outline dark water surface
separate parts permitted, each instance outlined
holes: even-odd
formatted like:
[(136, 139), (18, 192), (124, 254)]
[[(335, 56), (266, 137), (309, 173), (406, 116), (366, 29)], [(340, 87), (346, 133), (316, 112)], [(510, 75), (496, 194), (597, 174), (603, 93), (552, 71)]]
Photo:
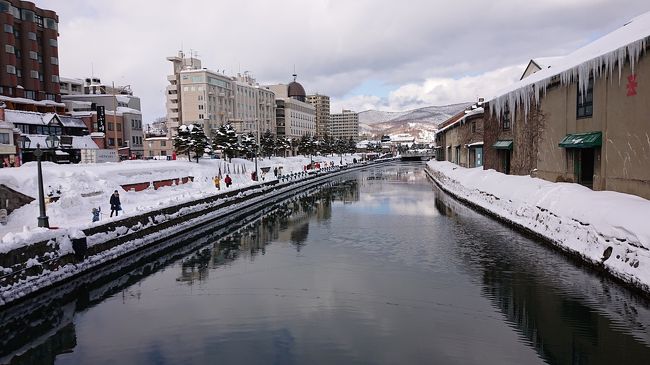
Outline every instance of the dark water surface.
[[(188, 253), (171, 255), (97, 285), (81, 288), (74, 297), (24, 307), (31, 315), (29, 333), (4, 342), (0, 362), (16, 364), (487, 364), (650, 364), (650, 307), (647, 302), (593, 271), (516, 232), (455, 202), (426, 180), (420, 164), (397, 164), (348, 175), (345, 179), (299, 197), (220, 241), (210, 242)], [(4, 328), (3, 336), (18, 332)]]

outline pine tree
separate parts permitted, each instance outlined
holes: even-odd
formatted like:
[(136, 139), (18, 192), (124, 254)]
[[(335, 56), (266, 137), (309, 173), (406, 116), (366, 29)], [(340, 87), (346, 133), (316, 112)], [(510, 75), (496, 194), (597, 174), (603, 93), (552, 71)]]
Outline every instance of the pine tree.
[(251, 158), (255, 156), (257, 152), (257, 148), (258, 148), (255, 136), (251, 133), (247, 133), (249, 134), (244, 134), (240, 136), (239, 141), (240, 139), (239, 146), (239, 150), (243, 156), (247, 158)]
[(177, 155), (187, 154), (189, 160), (191, 159), (190, 152), (191, 152), (190, 143), (190, 133), (189, 129), (187, 125), (182, 125), (178, 128), (178, 132), (173, 141), (175, 150)]
[(262, 152), (263, 156), (267, 157), (271, 157), (275, 153), (276, 143), (274, 136), (268, 129), (262, 136), (260, 141), (260, 145)]
[(334, 148), (337, 153), (341, 156), (341, 160), (342, 159), (342, 155), (347, 151), (348, 147), (348, 143), (344, 140), (340, 138), (337, 138), (334, 144)]
[(350, 137), (347, 143), (348, 148), (347, 148), (349, 153), (355, 153), (356, 151), (356, 143), (353, 137)]
[(229, 124), (225, 124), (220, 127), (217, 131), (215, 136), (212, 142), (212, 148), (214, 151), (221, 150), (223, 158), (233, 159), (236, 155), (238, 148), (238, 142), (236, 132), (233, 127)]
[(189, 131), (190, 145), (190, 149), (192, 153), (194, 153), (197, 163), (199, 162), (199, 158), (203, 156), (204, 153), (210, 153), (209, 141), (207, 137), (204, 132), (203, 128), (198, 124), (193, 124), (188, 126)]

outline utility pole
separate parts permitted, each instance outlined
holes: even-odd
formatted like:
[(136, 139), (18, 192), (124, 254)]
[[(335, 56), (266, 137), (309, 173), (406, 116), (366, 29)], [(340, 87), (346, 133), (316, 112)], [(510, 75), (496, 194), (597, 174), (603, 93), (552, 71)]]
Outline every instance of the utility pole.
[(120, 160), (119, 153), (119, 148), (117, 134), (117, 100), (115, 90), (115, 85), (113, 80), (112, 84), (113, 104), (114, 108), (113, 109), (113, 114), (114, 136), (114, 141), (116, 152), (117, 153), (118, 161)]

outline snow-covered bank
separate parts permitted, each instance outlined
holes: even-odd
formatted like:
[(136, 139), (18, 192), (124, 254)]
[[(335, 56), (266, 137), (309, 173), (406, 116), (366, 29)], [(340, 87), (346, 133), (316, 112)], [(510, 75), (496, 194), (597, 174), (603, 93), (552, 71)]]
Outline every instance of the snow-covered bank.
[[(228, 173), (234, 179), (230, 190), (256, 184), (249, 175), (254, 169), (254, 161), (234, 159), (229, 163), (222, 160), (201, 159), (199, 164), (185, 160), (167, 161), (126, 161), (118, 163), (63, 165), (43, 163), (44, 184), (47, 192), (49, 185), (53, 190), (60, 189), (61, 197), (58, 201), (47, 205), (47, 213), (51, 226), (66, 229), (85, 229), (116, 218), (110, 218), (109, 197), (114, 190), (120, 190), (123, 211), (119, 217), (135, 216), (150, 211), (211, 196), (216, 193), (212, 178), (221, 171), (223, 176)], [(7, 225), (0, 226), (0, 253), (9, 251), (26, 243), (46, 239), (56, 233), (49, 230), (36, 227), (39, 213), (38, 200), (31, 203), (9, 214)], [(36, 199), (38, 193), (36, 163), (28, 163), (18, 168), (0, 169), (0, 183)], [(303, 167), (311, 162), (309, 157), (297, 156), (298, 157), (261, 159), (258, 162), (259, 167), (270, 167), (270, 172), (263, 176), (265, 181), (274, 180), (273, 168), (282, 166), (281, 173), (286, 174), (303, 171)], [(193, 176), (195, 181), (187, 184), (164, 187), (157, 190), (151, 189), (139, 192), (121, 190), (120, 185), (186, 177)], [(340, 162), (340, 156), (315, 156), (314, 161), (328, 164), (332, 162), (337, 166)], [(102, 219), (96, 223), (91, 223), (91, 211), (93, 207), (102, 207)], [(352, 163), (353, 159), (361, 159), (356, 155), (344, 155), (343, 164)], [(222, 180), (221, 191), (228, 190)]]
[(593, 191), (577, 184), (567, 183), (554, 183), (527, 176), (513, 176), (479, 168), (467, 169), (445, 161), (432, 161), (427, 164), (428, 172), (444, 190), (501, 218), (541, 236), (566, 251), (577, 254), (592, 263), (600, 265), (613, 275), (650, 293), (650, 201), (631, 195), (607, 191)]

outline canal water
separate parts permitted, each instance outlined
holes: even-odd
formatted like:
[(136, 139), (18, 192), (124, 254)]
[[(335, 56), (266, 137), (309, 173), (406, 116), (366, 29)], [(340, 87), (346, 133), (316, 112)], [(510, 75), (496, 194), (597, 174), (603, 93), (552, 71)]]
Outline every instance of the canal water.
[[(467, 208), (438, 190), (425, 176), (422, 164), (396, 164), (353, 173), (299, 196), (257, 220), (247, 222), (230, 235), (179, 255), (171, 253), (152, 264), (77, 290), (72, 297), (22, 305), (32, 328), (1, 343), (0, 360), (12, 364), (555, 364), (650, 364), (650, 304), (607, 278), (536, 241)], [(0, 333), (7, 337), (18, 331), (0, 326)]]

